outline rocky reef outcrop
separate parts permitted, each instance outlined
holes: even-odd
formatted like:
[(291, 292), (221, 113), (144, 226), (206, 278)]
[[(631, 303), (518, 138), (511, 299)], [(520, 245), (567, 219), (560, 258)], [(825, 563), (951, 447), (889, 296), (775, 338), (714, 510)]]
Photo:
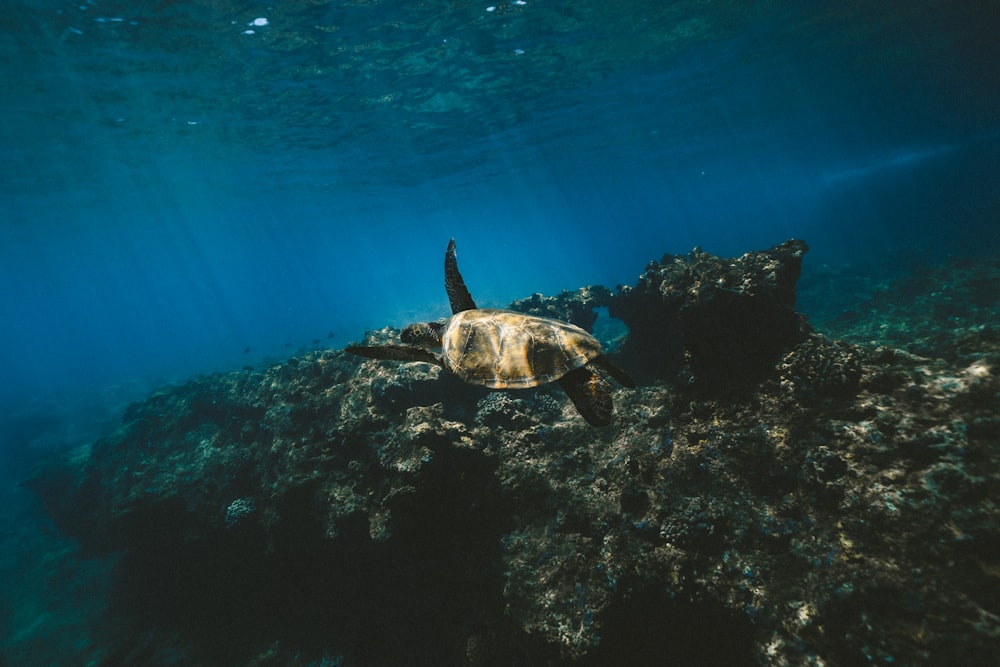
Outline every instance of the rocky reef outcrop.
[[(699, 251), (651, 264), (634, 287), (593, 288), (521, 300), (513, 308), (593, 326), (595, 307), (606, 307), (630, 328), (617, 360), (644, 381), (638, 390), (617, 390), (615, 423), (607, 429), (591, 429), (556, 389), (495, 392), (465, 385), (430, 365), (359, 360), (336, 350), (313, 351), (266, 369), (205, 376), (156, 393), (129, 409), (118, 432), (82, 450), (66, 452), (29, 481), (60, 529), (94, 553), (120, 552), (103, 664), (150, 664), (166, 654), (188, 665), (720, 665), (987, 664), (999, 646), (1000, 542), (997, 482), (1000, 465), (1000, 346), (987, 342), (960, 362), (823, 337), (795, 311), (795, 286), (806, 245), (792, 240), (769, 250), (727, 260)], [(368, 342), (393, 340), (397, 331), (371, 331)]]
[(621, 287), (614, 299), (609, 300), (610, 314), (624, 321), (630, 330), (621, 355), (649, 381), (658, 379), (671, 381), (684, 374), (684, 382), (700, 384), (716, 390), (724, 385), (730, 388), (752, 385), (768, 372), (778, 357), (805, 336), (809, 327), (795, 309), (795, 287), (807, 247), (803, 241), (790, 240), (765, 252), (751, 252), (734, 259), (717, 257), (696, 248), (687, 256), (665, 255), (661, 261), (650, 263), (635, 285)]

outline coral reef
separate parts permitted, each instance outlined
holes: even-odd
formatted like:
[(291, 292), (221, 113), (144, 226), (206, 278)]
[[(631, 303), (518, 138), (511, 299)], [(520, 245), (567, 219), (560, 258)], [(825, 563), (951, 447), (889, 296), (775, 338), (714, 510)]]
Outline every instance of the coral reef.
[[(792, 240), (769, 250), (725, 260), (700, 251), (651, 264), (635, 287), (591, 288), (517, 302), (519, 310), (593, 325), (592, 309), (605, 306), (631, 328), (618, 360), (646, 380), (638, 390), (617, 389), (615, 425), (600, 431), (586, 426), (563, 395), (549, 388), (503, 393), (468, 386), (429, 365), (366, 362), (334, 350), (311, 351), (270, 368), (199, 377), (182, 386), (164, 389), (128, 409), (118, 433), (50, 463), (29, 481), (60, 529), (96, 553), (121, 552), (106, 664), (137, 664), (169, 647), (184, 664), (305, 665), (656, 665), (987, 664), (999, 648), (1000, 516), (996, 505), (1000, 430), (1000, 344), (986, 337), (957, 364), (953, 358), (826, 338), (795, 312), (795, 286), (806, 245)], [(365, 343), (392, 341), (398, 331), (371, 331)]]
[[(1000, 317), (1000, 259), (996, 257), (969, 257), (952, 259), (928, 270), (920, 265), (901, 277), (885, 276), (867, 266), (864, 271), (835, 272), (829, 269), (811, 280), (817, 293), (825, 297), (810, 310), (810, 319), (834, 337), (874, 345), (889, 345), (918, 355), (940, 357), (955, 363), (967, 362), (976, 358), (984, 346), (994, 345), (1000, 337), (997, 323)], [(837, 300), (850, 302), (838, 307)]]

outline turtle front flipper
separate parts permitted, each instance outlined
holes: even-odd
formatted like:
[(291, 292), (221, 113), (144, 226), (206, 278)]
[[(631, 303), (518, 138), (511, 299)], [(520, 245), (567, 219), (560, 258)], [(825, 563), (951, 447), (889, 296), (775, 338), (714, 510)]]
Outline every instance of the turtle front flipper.
[(591, 425), (597, 427), (607, 426), (611, 423), (613, 408), (612, 389), (610, 384), (598, 373), (585, 366), (568, 373), (557, 381), (572, 401), (580, 414)]
[(453, 314), (477, 308), (469, 292), (459, 271), (457, 262), (455, 241), (452, 237), (447, 247), (445, 259), (445, 285)]
[(414, 347), (391, 345), (381, 345), (379, 346), (348, 346), (344, 350), (351, 354), (374, 359), (403, 361), (424, 362), (442, 366), (442, 362), (436, 355), (425, 349)]

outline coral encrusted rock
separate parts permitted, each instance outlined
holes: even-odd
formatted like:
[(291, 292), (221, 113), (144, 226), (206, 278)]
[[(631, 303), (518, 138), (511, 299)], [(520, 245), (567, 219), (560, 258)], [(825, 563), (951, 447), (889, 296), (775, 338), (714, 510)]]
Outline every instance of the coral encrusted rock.
[[(93, 553), (120, 553), (113, 603), (104, 622), (105, 664), (141, 664), (144, 656), (169, 654), (177, 665), (551, 665), (901, 665), (990, 664), (1000, 647), (1000, 486), (1000, 346), (994, 338), (965, 339), (962, 355), (924, 354), (828, 338), (812, 330), (793, 305), (804, 245), (792, 240), (773, 249), (727, 260), (699, 251), (649, 266), (637, 285), (612, 295), (601, 287), (520, 301), (520, 307), (587, 321), (587, 309), (605, 305), (631, 327), (620, 361), (646, 371), (643, 387), (615, 390), (616, 420), (606, 429), (589, 428), (562, 393), (549, 387), (499, 393), (465, 385), (427, 364), (365, 361), (334, 350), (312, 351), (268, 368), (199, 377), (179, 387), (164, 388), (128, 410), (119, 431), (85, 449), (64, 453), (29, 481), (60, 529)], [(393, 341), (397, 331), (370, 333), (370, 340)]]

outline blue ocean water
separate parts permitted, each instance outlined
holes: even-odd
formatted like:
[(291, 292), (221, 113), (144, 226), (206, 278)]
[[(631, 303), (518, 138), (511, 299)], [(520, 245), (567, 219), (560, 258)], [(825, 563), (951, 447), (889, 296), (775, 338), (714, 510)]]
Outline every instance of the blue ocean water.
[(841, 8), (781, 3), (454, 3), (445, 8), (421, 3), (155, 3), (89, 2), (10, 2), (3, 11), (3, 152), (0, 182), (0, 364), (5, 369), (0, 401), (17, 438), (59, 413), (73, 436), (66, 405), (83, 406), (87, 416), (165, 381), (285, 356), (303, 345), (341, 345), (372, 328), (445, 313), (438, 260), (447, 237), (458, 237), (464, 264), (482, 302), (499, 306), (531, 292), (630, 282), (648, 260), (699, 245), (718, 254), (738, 254), (795, 236), (811, 242), (810, 264), (995, 249), (1000, 81), (992, 33), (998, 11), (992, 3), (913, 2)]

